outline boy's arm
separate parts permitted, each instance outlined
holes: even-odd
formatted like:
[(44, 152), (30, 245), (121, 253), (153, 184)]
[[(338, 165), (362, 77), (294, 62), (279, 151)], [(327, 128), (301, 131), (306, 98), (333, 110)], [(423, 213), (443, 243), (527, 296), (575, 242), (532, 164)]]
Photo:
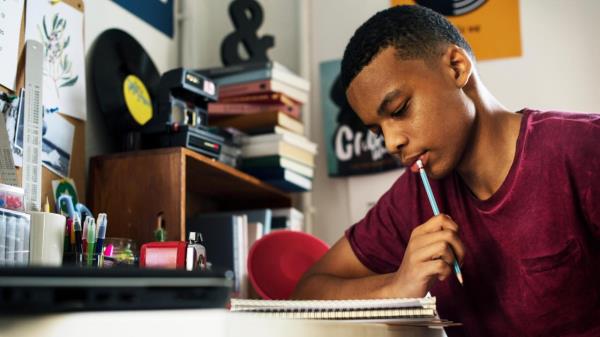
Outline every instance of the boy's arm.
[(443, 280), (452, 274), (451, 266), (454, 260), (453, 256), (448, 247), (452, 246), (456, 253), (457, 257), (461, 262), (464, 255), (464, 247), (457, 235), (458, 227), (449, 217), (440, 214), (413, 230), (400, 267), (396, 272), (384, 274), (376, 274), (363, 265), (354, 253), (347, 239), (343, 237), (304, 275), (297, 285), (291, 298), (298, 299), (355, 299), (378, 298), (411, 297), (423, 297), (427, 292), (435, 280)]
[(358, 259), (353, 252), (347, 239), (343, 236), (302, 278), (297, 285), (291, 298), (298, 299), (350, 299), (373, 298), (382, 298), (387, 297), (385, 290), (393, 274), (376, 274), (364, 266)]

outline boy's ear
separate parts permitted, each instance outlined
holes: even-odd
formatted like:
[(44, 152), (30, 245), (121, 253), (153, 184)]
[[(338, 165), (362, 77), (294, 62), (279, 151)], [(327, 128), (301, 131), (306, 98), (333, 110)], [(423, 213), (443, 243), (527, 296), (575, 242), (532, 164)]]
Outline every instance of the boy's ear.
[(460, 46), (452, 45), (447, 48), (447, 49), (443, 57), (444, 63), (449, 71), (457, 87), (462, 88), (467, 84), (472, 75), (473, 69), (473, 64), (471, 58), (468, 53), (464, 49), (459, 47)]

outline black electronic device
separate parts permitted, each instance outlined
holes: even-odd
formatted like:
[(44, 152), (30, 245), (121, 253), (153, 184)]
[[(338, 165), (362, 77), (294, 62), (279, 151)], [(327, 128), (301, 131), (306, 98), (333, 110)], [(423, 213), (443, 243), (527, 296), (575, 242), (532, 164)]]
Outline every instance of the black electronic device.
[(18, 267), (0, 269), (0, 314), (24, 314), (52, 312), (104, 310), (168, 309), (195, 308), (224, 308), (229, 299), (232, 283), (230, 272), (169, 270), (164, 269), (108, 268), (99, 269), (93, 268), (67, 267), (54, 268), (42, 267)]
[(214, 82), (210, 79), (200, 74), (188, 69), (182, 68), (177, 68), (166, 72), (161, 76), (158, 88), (158, 93), (156, 103), (157, 116), (144, 129), (150, 132), (155, 132), (164, 128), (164, 126), (185, 125), (196, 128), (208, 126), (208, 117), (207, 106), (209, 102), (213, 102), (217, 100), (217, 88)]
[(166, 72), (161, 77), (155, 107), (156, 117), (143, 128), (142, 143), (144, 148), (155, 148), (180, 146), (188, 148), (212, 158), (219, 159), (225, 138), (208, 130), (208, 115), (207, 108), (209, 102), (217, 101), (217, 88), (214, 82), (208, 78), (192, 70), (181, 68), (177, 68)]
[(191, 127), (187, 125), (175, 125), (170, 128), (163, 131), (155, 132), (147, 132), (142, 135), (142, 140), (144, 147), (149, 148), (173, 147), (180, 146), (185, 147), (215, 159), (219, 159), (224, 142), (224, 138), (203, 128)]

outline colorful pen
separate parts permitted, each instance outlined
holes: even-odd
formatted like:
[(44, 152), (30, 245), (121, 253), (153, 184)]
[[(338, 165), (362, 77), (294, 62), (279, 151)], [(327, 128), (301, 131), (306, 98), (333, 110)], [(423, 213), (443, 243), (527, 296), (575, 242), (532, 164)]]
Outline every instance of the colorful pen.
[[(420, 176), (428, 197), (430, 203), (433, 211), (434, 216), (439, 215), (440, 213), (436, 202), (423, 165), (423, 164), (420, 158), (416, 163), (419, 169)], [(455, 254), (454, 250), (450, 247), (451, 254), (453, 255), (454, 259), (453, 267), (457, 278), (461, 285), (463, 285), (463, 280), (462, 273)]]
[(82, 263), (82, 255), (83, 251), (82, 242), (82, 228), (80, 216), (76, 214), (73, 220), (73, 225), (75, 236), (75, 244), (76, 258), (78, 263)]
[(66, 219), (66, 223), (64, 237), (64, 253), (67, 254), (69, 253), (71, 248), (70, 241), (71, 234), (72, 228), (72, 218), (68, 217)]
[(87, 216), (84, 220), (82, 230), (82, 250), (84, 257), (87, 252), (87, 239), (89, 224), (91, 217)]
[(107, 214), (105, 213), (99, 213), (98, 216), (97, 222), (97, 226), (96, 245), (95, 252), (98, 257), (98, 265), (100, 265), (101, 261), (102, 251), (103, 247), (103, 243), (105, 238), (107, 227)]
[(95, 253), (96, 235), (96, 231), (95, 220), (91, 217), (87, 217), (86, 220), (89, 219), (87, 222), (88, 227), (87, 232), (87, 266), (93, 266), (93, 260)]

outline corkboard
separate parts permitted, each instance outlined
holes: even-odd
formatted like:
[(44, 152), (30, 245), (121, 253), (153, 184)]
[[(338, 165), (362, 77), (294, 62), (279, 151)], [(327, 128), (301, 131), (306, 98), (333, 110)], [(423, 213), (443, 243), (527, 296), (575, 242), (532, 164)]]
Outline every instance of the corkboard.
[[(85, 201), (85, 121), (61, 114), (62, 116), (75, 126), (75, 130), (69, 171), (70, 176), (75, 182), (80, 203)], [(54, 201), (52, 195), (52, 180), (62, 179), (61, 177), (42, 166), (42, 206), (47, 196), (52, 208), (54, 207)], [(23, 51), (25, 31), (25, 15), (23, 15), (19, 41), (19, 62), (17, 74), (16, 89), (17, 93), (24, 85), (24, 58)], [(84, 11), (84, 7), (83, 0), (62, 0), (62, 2), (71, 6), (82, 12)], [(17, 167), (17, 177), (19, 182), (21, 182), (21, 169)], [(0, 90), (4, 92), (15, 93), (10, 90), (0, 85)]]

